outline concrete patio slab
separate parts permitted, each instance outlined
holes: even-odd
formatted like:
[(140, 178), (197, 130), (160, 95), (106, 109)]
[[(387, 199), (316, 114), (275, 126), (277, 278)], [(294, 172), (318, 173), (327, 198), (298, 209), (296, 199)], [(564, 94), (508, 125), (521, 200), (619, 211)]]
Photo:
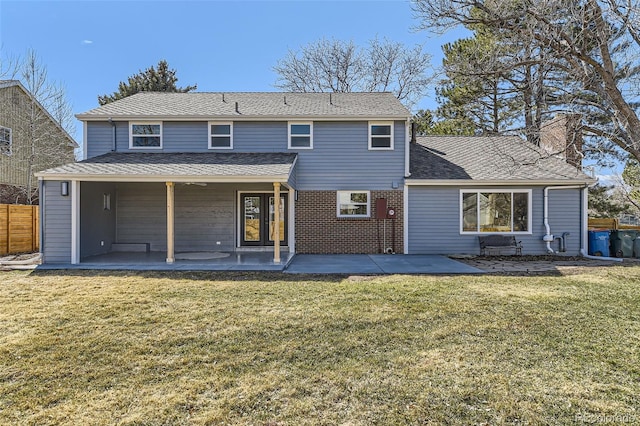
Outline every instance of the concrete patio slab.
[(298, 254), (294, 258), (285, 270), (286, 273), (311, 273), (334, 274), (475, 274), (485, 272), (479, 269), (443, 256), (435, 255), (324, 255)]
[(164, 252), (114, 252), (86, 258), (78, 265), (64, 264), (41, 264), (36, 269), (47, 270), (55, 269), (92, 270), (173, 271), (283, 271), (287, 273), (346, 274), (361, 274), (365, 275), (386, 274), (475, 274), (485, 272), (475, 267), (440, 255), (371, 255), (359, 254), (315, 255), (307, 254), (293, 255), (289, 253), (282, 253), (282, 262), (275, 264), (273, 260), (273, 254), (269, 252), (232, 252), (227, 257), (209, 259), (177, 260), (172, 264), (166, 264)]
[(65, 269), (82, 270), (122, 270), (145, 271), (269, 271), (283, 271), (294, 255), (289, 253), (282, 253), (280, 263), (273, 263), (273, 254), (269, 252), (232, 252), (228, 256), (209, 259), (177, 260), (172, 264), (166, 264), (166, 254), (162, 252), (114, 252), (82, 259), (78, 265), (66, 264), (43, 264), (36, 268), (40, 270), (61, 270)]
[(368, 256), (386, 273), (391, 274), (473, 274), (482, 273), (485, 271), (441, 255), (381, 255), (372, 255)]
[(297, 254), (284, 272), (289, 273), (308, 273), (331, 274), (381, 274), (385, 272), (367, 255), (361, 254), (318, 255), (314, 254)]

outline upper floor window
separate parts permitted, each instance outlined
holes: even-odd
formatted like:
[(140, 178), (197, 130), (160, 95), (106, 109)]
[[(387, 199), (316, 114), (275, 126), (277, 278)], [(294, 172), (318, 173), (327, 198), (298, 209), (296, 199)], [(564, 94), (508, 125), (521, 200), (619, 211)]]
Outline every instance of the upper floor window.
[(369, 150), (392, 150), (394, 146), (393, 129), (393, 122), (369, 122)]
[(337, 217), (370, 217), (370, 191), (337, 191)]
[(461, 211), (461, 233), (531, 233), (531, 190), (507, 191), (470, 191), (462, 190), (461, 195), (460, 207)]
[(132, 122), (130, 125), (130, 148), (132, 149), (155, 148), (153, 149), (162, 148), (162, 122), (152, 122), (138, 123)]
[(11, 155), (12, 151), (12, 132), (11, 128), (0, 126), (0, 154)]
[(311, 123), (290, 122), (288, 128), (289, 128), (288, 137), (288, 149), (313, 149), (313, 124)]
[(209, 149), (233, 149), (233, 122), (209, 122)]

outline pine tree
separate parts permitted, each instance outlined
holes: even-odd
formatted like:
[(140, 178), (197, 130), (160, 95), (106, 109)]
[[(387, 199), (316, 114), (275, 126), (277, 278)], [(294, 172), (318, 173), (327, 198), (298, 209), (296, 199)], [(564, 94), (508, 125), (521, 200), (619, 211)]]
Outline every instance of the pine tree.
[(197, 89), (197, 85), (189, 86), (183, 88), (175, 86), (178, 80), (175, 69), (170, 69), (166, 60), (161, 60), (157, 66), (157, 71), (153, 66), (143, 71), (141, 71), (137, 74), (129, 77), (127, 82), (119, 82), (118, 91), (110, 95), (98, 96), (98, 101), (101, 106), (109, 103), (143, 91), (156, 92), (176, 92), (185, 93)]

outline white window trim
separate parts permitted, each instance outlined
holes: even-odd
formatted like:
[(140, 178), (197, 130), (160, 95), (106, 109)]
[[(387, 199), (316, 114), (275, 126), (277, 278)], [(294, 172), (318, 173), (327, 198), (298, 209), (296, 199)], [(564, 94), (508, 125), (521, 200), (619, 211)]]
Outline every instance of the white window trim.
[[(289, 121), (287, 125), (288, 133), (288, 149), (296, 150), (300, 150), (313, 149), (313, 122), (304, 121)], [(309, 132), (310, 143), (308, 147), (293, 147), (291, 144), (292, 135), (291, 130), (291, 125), (309, 125)], [(305, 135), (294, 135), (297, 136), (307, 136)]]
[[(461, 189), (459, 195), (459, 230), (461, 235), (486, 235), (490, 234), (509, 235), (532, 235), (532, 189), (510, 189), (506, 188), (502, 189), (496, 188), (492, 189)], [(464, 194), (472, 193), (477, 194), (482, 192), (495, 193), (511, 193), (512, 195), (515, 193), (528, 193), (527, 227), (528, 231), (494, 232), (464, 231), (463, 198)], [(511, 229), (513, 229), (513, 201), (511, 204)], [(480, 215), (480, 203), (477, 203), (476, 218), (479, 219)]]
[[(336, 213), (338, 218), (371, 218), (371, 196), (370, 191), (366, 190), (337, 190), (336, 193)], [(346, 215), (340, 213), (340, 193), (367, 193), (367, 211), (366, 215)]]
[[(372, 150), (376, 151), (381, 150), (394, 150), (394, 121), (368, 121), (368, 150)], [(372, 147), (372, 138), (376, 136), (372, 136), (371, 128), (375, 125), (381, 125), (390, 126), (390, 147)]]
[[(163, 149), (163, 122), (153, 121), (129, 121), (129, 149), (136, 150), (156, 150)], [(158, 136), (160, 137), (160, 146), (156, 147), (144, 146), (146, 147), (137, 147), (133, 145), (133, 136), (132, 127), (135, 125), (160, 125), (160, 132)], [(156, 135), (146, 135), (151, 137), (156, 137)], [(144, 138), (144, 135), (135, 135), (136, 137), (143, 136)]]
[[(208, 149), (213, 150), (224, 150), (233, 149), (234, 142), (233, 141), (233, 135), (234, 131), (233, 126), (233, 122), (227, 121), (208, 121)], [(225, 137), (230, 136), (230, 146), (226, 147), (213, 147), (211, 142), (213, 137)], [(230, 125), (230, 135), (213, 135), (211, 127), (213, 125)]]
[(8, 143), (8, 148), (7, 152), (3, 152), (4, 155), (11, 156), (12, 154), (12, 129), (8, 127), (2, 126), (0, 126), (0, 129), (7, 130), (8, 130), (9, 136)]

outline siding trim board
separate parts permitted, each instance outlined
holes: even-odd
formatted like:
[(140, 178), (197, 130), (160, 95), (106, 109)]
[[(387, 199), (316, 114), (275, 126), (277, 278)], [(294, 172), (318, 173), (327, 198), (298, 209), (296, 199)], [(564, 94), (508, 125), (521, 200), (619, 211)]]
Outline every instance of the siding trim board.
[(80, 243), (81, 239), (80, 220), (81, 211), (80, 194), (80, 182), (74, 179), (71, 183), (71, 195), (70, 193), (71, 201), (71, 264), (78, 264), (80, 261)]
[[(218, 117), (221, 120), (266, 122), (281, 121), (365, 121), (371, 119), (371, 116), (347, 116), (337, 115), (333, 116), (325, 115), (321, 116), (313, 115), (298, 115), (294, 116), (272, 115), (238, 115), (222, 115)], [(144, 121), (208, 121), (212, 119), (212, 115), (164, 116), (142, 115), (112, 115), (88, 116), (83, 114), (79, 114), (75, 117), (84, 122), (106, 121), (110, 117), (119, 121), (133, 121), (137, 120)], [(406, 115), (399, 115), (397, 116), (385, 116), (375, 117), (375, 121), (391, 121), (398, 120), (405, 121), (412, 118)]]
[(422, 179), (406, 179), (406, 185), (415, 186), (433, 186), (437, 187), (446, 186), (455, 186), (459, 187), (476, 186), (542, 186), (573, 186), (578, 184), (582, 184), (588, 186), (596, 182), (596, 179), (584, 180), (580, 179), (568, 180), (468, 180), (458, 179), (442, 180), (430, 179), (426, 180)]
[(199, 175), (187, 176), (157, 175), (94, 175), (72, 174), (56, 174), (54, 175), (38, 175), (39, 178), (47, 181), (74, 180), (101, 182), (163, 182), (170, 181), (182, 183), (192, 182), (215, 183), (267, 183), (278, 182), (287, 184), (291, 175), (257, 176), (203, 176)]

